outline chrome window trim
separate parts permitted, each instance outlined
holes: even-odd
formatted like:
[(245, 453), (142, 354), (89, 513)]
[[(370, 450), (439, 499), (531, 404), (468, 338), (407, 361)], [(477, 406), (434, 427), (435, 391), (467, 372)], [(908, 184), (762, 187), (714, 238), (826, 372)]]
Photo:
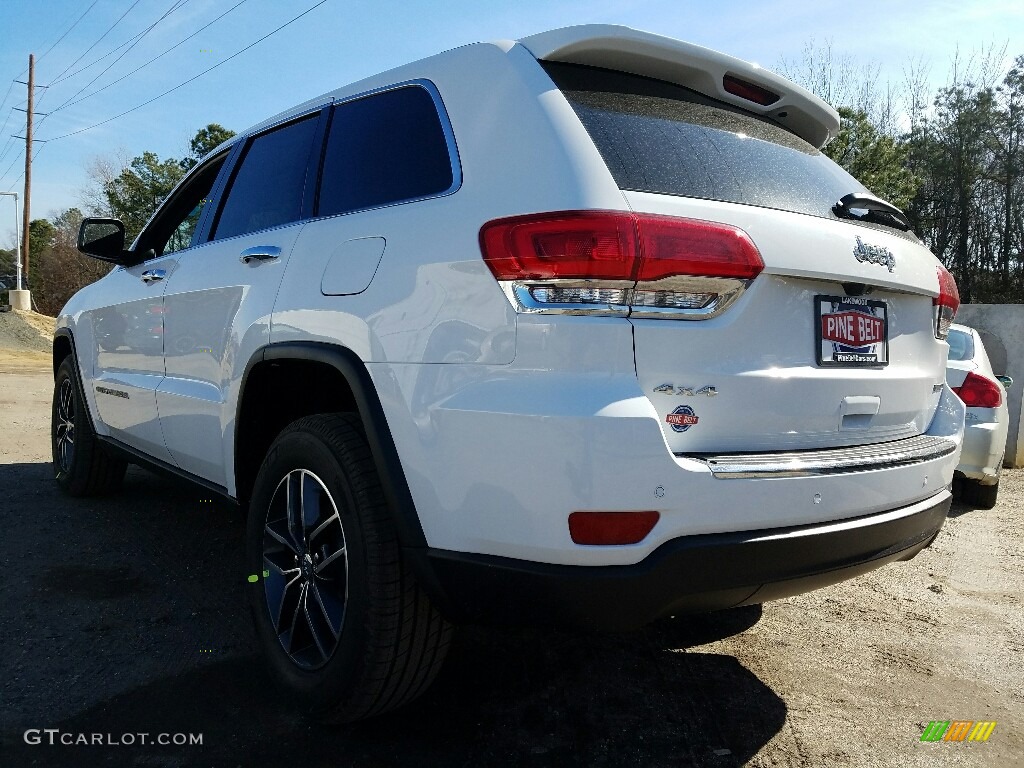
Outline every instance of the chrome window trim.
[(871, 471), (927, 462), (944, 457), (956, 451), (957, 443), (947, 438), (919, 435), (899, 440), (843, 448), (740, 454), (723, 454), (717, 455), (676, 453), (677, 457), (697, 460), (705, 463), (717, 479), (776, 478), (803, 477)]

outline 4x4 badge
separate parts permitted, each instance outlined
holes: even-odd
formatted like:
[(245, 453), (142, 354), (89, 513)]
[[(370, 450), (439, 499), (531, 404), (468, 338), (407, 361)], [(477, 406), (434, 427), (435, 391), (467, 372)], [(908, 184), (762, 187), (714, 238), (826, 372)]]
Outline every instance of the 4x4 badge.
[(858, 235), (855, 240), (857, 244), (852, 253), (858, 261), (878, 264), (887, 267), (889, 272), (893, 272), (895, 264), (895, 256), (888, 248), (864, 243)]
[(718, 394), (716, 387), (712, 386), (705, 386), (700, 388), (686, 387), (681, 386), (677, 388), (672, 383), (667, 383), (657, 387), (652, 390), (656, 393), (669, 394), (676, 394), (682, 396), (689, 396), (704, 395), (712, 398)]

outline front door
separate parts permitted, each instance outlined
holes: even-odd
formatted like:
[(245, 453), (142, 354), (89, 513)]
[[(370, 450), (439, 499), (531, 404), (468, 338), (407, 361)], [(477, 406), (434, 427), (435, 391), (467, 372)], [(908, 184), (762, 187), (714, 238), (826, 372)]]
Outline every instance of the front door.
[(100, 419), (109, 428), (111, 437), (160, 461), (171, 464), (175, 463), (166, 446), (160, 423), (156, 393), (165, 375), (165, 308), (163, 299), (166, 286), (179, 265), (181, 257), (189, 251), (215, 181), (227, 156), (227, 151), (200, 164), (175, 190), (144, 230), (135, 245), (135, 252), (146, 259), (136, 266), (119, 268), (103, 280), (110, 283), (109, 295), (118, 300), (90, 313), (94, 338), (96, 367), (92, 384)]

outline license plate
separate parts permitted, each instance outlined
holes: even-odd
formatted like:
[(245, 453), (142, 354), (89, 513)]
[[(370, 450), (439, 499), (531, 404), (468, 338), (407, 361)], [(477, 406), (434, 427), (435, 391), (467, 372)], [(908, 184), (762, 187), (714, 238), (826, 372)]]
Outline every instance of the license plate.
[(817, 363), (821, 366), (884, 366), (888, 364), (888, 329), (887, 306), (884, 301), (853, 297), (815, 296), (815, 310), (817, 346)]

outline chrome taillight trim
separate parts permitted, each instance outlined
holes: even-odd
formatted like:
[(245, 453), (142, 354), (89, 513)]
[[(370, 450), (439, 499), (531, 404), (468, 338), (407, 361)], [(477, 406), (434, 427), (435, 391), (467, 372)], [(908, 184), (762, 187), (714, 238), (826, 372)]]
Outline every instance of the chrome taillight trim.
[[(591, 315), (657, 319), (705, 320), (718, 316), (732, 306), (752, 281), (746, 279), (692, 276), (675, 276), (655, 281), (642, 281), (582, 280), (578, 279), (531, 281), (498, 281), (512, 306), (517, 312), (531, 314)], [(538, 288), (578, 288), (598, 290), (623, 290), (623, 303), (598, 304), (594, 303), (550, 303), (537, 301), (531, 292)], [(669, 291), (709, 295), (709, 300), (704, 306), (696, 308), (654, 307), (634, 304), (637, 292)]]
[(915, 437), (881, 443), (832, 449), (763, 453), (710, 455), (675, 454), (680, 457), (698, 460), (706, 464), (716, 478), (729, 479), (801, 477), (870, 471), (926, 462), (954, 453), (958, 445), (953, 441), (939, 437), (920, 435)]
[(748, 279), (692, 276), (674, 276), (655, 281), (639, 281), (636, 286), (633, 293), (648, 291), (674, 291), (701, 294), (714, 294), (715, 298), (700, 308), (687, 309), (681, 308), (637, 306), (631, 302), (630, 317), (639, 318), (699, 320), (707, 320), (722, 314), (740, 297), (752, 281)]
[(630, 281), (549, 280), (532, 282), (500, 281), (500, 284), (508, 299), (517, 312), (531, 314), (592, 315), (625, 317), (629, 315), (630, 307), (626, 304), (556, 303), (545, 303), (537, 301), (531, 293), (531, 289), (542, 287), (587, 288), (606, 290), (622, 290), (627, 298), (631, 293), (634, 283)]

